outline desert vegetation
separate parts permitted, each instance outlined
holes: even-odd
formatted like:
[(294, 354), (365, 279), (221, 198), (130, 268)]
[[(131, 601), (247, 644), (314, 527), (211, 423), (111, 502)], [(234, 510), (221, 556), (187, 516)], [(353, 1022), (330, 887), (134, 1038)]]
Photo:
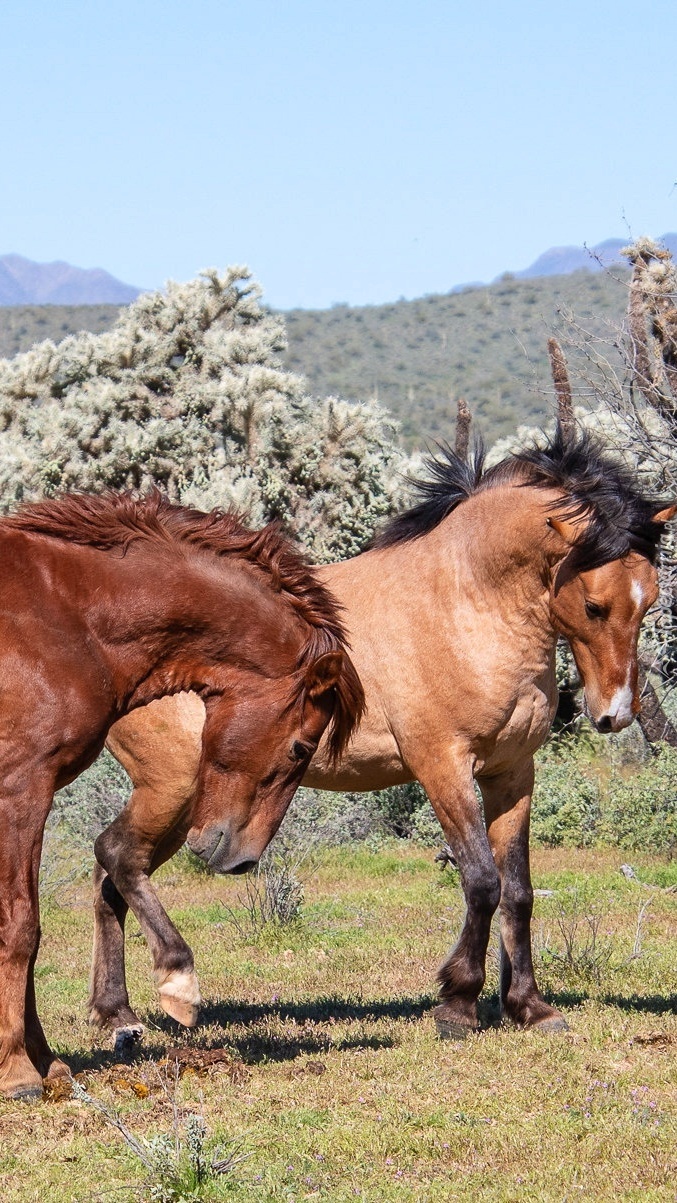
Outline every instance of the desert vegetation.
[[(182, 1034), (156, 1008), (146, 949), (138, 934), (129, 943), (129, 977), (147, 1025), (146, 1046), (122, 1059), (86, 1027), (84, 1006), (90, 955), (89, 892), (85, 882), (72, 885), (43, 907), (44, 939), (37, 987), (52, 1031), (85, 1093), (57, 1095), (37, 1110), (0, 1102), (0, 1186), (7, 1203), (51, 1197), (67, 1200), (283, 1200), (308, 1198), (429, 1203), (452, 1193), (463, 1201), (560, 1200), (566, 1197), (663, 1201), (674, 1187), (675, 1111), (674, 1090), (677, 878), (666, 858), (612, 849), (535, 849), (535, 955), (546, 994), (567, 1012), (572, 1031), (555, 1037), (498, 1028), (496, 942), (483, 1007), (484, 1031), (461, 1044), (438, 1042), (428, 1013), (435, 1000), (432, 980), (442, 947), (451, 943), (463, 915), (462, 895), (454, 869), (435, 866), (432, 852), (411, 841), (383, 838), (316, 850), (299, 869), (304, 892), (302, 908), (290, 921), (249, 926), (243, 883), (195, 872), (181, 856), (163, 871), (159, 887), (171, 913), (195, 947), (206, 1002), (199, 1030)], [(229, 1159), (236, 1164), (221, 1174), (210, 1168)], [(196, 1182), (196, 1159), (206, 1168)]]
[[(88, 879), (93, 838), (125, 802), (129, 781), (108, 754), (57, 797), (44, 846), (42, 884), (44, 948), (37, 970), (40, 1005), (77, 1080), (38, 1112), (0, 1101), (0, 1182), (3, 1198), (124, 1199), (366, 1199), (431, 1201), (449, 1195), (468, 1200), (665, 1199), (675, 1183), (675, 1115), (677, 756), (674, 746), (674, 549), (668, 541), (661, 565), (662, 595), (643, 636), (644, 679), (657, 707), (657, 726), (603, 739), (592, 732), (576, 705), (577, 681), (564, 650), (559, 675), (574, 704), (540, 755), (532, 823), (536, 885), (535, 955), (546, 996), (569, 1016), (572, 1032), (555, 1037), (500, 1029), (496, 940), (483, 1005), (483, 1032), (460, 1044), (439, 1044), (430, 1020), (435, 968), (463, 919), (462, 892), (454, 869), (440, 852), (445, 839), (423, 791), (416, 785), (369, 794), (299, 792), (257, 875), (247, 883), (213, 878), (184, 851), (161, 873), (161, 897), (195, 949), (206, 1005), (199, 1032), (183, 1035), (156, 1010), (146, 948), (133, 931), (128, 974), (149, 1030), (144, 1046), (120, 1058), (84, 1025), (90, 936)], [(360, 311), (288, 315), (287, 324), (265, 310), (246, 270), (234, 269), (142, 297), (125, 311), (101, 311), (88, 333), (42, 328), (53, 336), (0, 363), (0, 504), (6, 513), (22, 501), (66, 489), (159, 485), (178, 501), (245, 508), (255, 523), (279, 517), (318, 562), (356, 554), (383, 519), (406, 502), (409, 449), (425, 436), (448, 436), (458, 395), (468, 396), (476, 426), (503, 438), (495, 457), (546, 417), (549, 366), (545, 335), (557, 331), (575, 420), (602, 432), (658, 495), (677, 495), (676, 269), (659, 247), (637, 243), (626, 275), (570, 278), (586, 304), (556, 295), (557, 282), (504, 280), (487, 289)], [(364, 337), (377, 356), (370, 366), (356, 350)], [(447, 376), (453, 338), (460, 349)], [(516, 358), (500, 359), (508, 342)]]
[[(488, 442), (513, 434), (519, 424), (545, 424), (551, 411), (551, 390), (546, 340), (553, 331), (561, 331), (573, 313), (583, 327), (604, 338), (620, 325), (627, 303), (629, 273), (618, 270), (611, 274), (580, 271), (570, 275), (522, 280), (508, 276), (490, 286), (473, 286), (452, 293), (359, 308), (341, 305), (323, 311), (295, 310), (284, 314), (287, 345), (281, 356), (284, 367), (303, 376), (310, 391), (320, 396), (334, 395), (350, 400), (376, 400), (399, 421), (403, 445), (410, 451), (435, 438), (451, 438), (457, 397), (470, 399), (476, 423)], [(0, 308), (0, 354), (14, 355), (47, 338), (58, 341), (83, 329), (98, 332), (111, 327), (121, 312), (114, 306)]]

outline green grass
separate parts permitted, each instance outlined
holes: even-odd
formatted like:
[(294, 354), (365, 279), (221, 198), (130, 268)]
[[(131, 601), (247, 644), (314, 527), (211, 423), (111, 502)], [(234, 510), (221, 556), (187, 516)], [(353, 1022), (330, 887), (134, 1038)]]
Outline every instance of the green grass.
[[(130, 923), (128, 970), (133, 999), (149, 1028), (133, 1064), (115, 1069), (107, 1040), (92, 1035), (84, 1020), (91, 925), (86, 887), (73, 887), (67, 904), (47, 909), (38, 974), (39, 1007), (49, 1035), (97, 1100), (117, 1111), (138, 1138), (171, 1130), (173, 1113), (201, 1112), (214, 1144), (237, 1138), (250, 1156), (227, 1176), (204, 1187), (200, 1198), (262, 1201), (314, 1199), (421, 1203), (449, 1198), (472, 1201), (663, 1200), (674, 1198), (677, 1137), (677, 893), (664, 889), (674, 881), (674, 866), (646, 855), (631, 858), (642, 884), (626, 880), (618, 870), (626, 856), (613, 850), (535, 849), (535, 887), (555, 893), (535, 899), (534, 941), (539, 981), (570, 1021), (571, 1032), (555, 1037), (497, 1027), (497, 945), (493, 938), (482, 1013), (485, 1030), (461, 1044), (438, 1042), (429, 1012), (435, 1001), (434, 970), (459, 930), (464, 908), (455, 876), (433, 865), (433, 855), (400, 842), (372, 852), (352, 848), (326, 851), (307, 882), (303, 917), (287, 928), (269, 929), (245, 943), (236, 935), (225, 908), (238, 905), (242, 882), (188, 873), (174, 863), (160, 880), (161, 895), (194, 947), (205, 1001), (200, 1028), (183, 1033), (157, 1011), (146, 946)], [(0, 1196), (4, 1200), (130, 1200), (151, 1198), (144, 1171), (123, 1141), (90, 1106), (68, 1099), (31, 1106), (0, 1103)], [(175, 1085), (161, 1068), (168, 1046), (229, 1048), (239, 1072), (188, 1073)], [(584, 959), (588, 915), (601, 916), (592, 965)], [(573, 939), (573, 963), (566, 964), (564, 933)], [(146, 1082), (147, 1097), (138, 1098), (129, 1086)], [(578, 937), (571, 926), (576, 918), (584, 924)]]

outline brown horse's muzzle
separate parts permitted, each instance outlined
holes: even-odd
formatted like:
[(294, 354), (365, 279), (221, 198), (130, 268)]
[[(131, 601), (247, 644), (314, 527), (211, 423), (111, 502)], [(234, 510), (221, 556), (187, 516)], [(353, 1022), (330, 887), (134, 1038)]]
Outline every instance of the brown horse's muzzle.
[(234, 844), (231, 832), (226, 828), (214, 826), (190, 830), (187, 839), (188, 847), (204, 861), (215, 873), (241, 874), (253, 869), (258, 863), (257, 859), (243, 858)]

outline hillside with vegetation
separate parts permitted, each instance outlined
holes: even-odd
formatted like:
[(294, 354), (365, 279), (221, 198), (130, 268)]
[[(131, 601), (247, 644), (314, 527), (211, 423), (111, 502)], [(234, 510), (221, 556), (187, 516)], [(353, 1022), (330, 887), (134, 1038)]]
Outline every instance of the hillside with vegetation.
[[(465, 396), (487, 441), (511, 434), (520, 423), (541, 424), (551, 407), (550, 376), (546, 345), (548, 336), (563, 325), (563, 314), (573, 312), (584, 328), (603, 337), (621, 320), (626, 308), (628, 273), (578, 273), (521, 280), (508, 275), (492, 285), (385, 305), (356, 308), (340, 305), (327, 310), (294, 310), (284, 314), (288, 343), (284, 366), (305, 376), (309, 391), (319, 396), (335, 395), (351, 400), (376, 400), (388, 408), (401, 424), (403, 440), (411, 448), (434, 438), (451, 437), (457, 397)], [(84, 328), (98, 333), (112, 326), (120, 310), (114, 306), (28, 306), (0, 309), (0, 354), (10, 357), (47, 337), (56, 341)]]
[(627, 304), (627, 273), (597, 274), (582, 271), (570, 275), (523, 280), (508, 276), (489, 286), (470, 288), (461, 292), (359, 309), (339, 306), (326, 311), (292, 311), (285, 315), (289, 343), (286, 364), (304, 375), (311, 392), (375, 399), (388, 408), (401, 424), (403, 438), (410, 448), (430, 438), (451, 438), (458, 396), (465, 397), (487, 441), (511, 434), (520, 423), (540, 424), (552, 407), (547, 338), (563, 325), (563, 315), (571, 311), (586, 329), (601, 336), (621, 320)]

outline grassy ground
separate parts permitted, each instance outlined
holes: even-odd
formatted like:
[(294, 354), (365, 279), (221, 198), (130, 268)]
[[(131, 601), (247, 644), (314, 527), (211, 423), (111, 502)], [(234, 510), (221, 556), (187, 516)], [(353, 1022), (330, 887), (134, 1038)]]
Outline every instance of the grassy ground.
[[(289, 927), (247, 939), (235, 932), (227, 909), (243, 891), (242, 880), (215, 879), (170, 866), (161, 882), (162, 897), (194, 948), (206, 1002), (200, 1028), (183, 1033), (157, 1012), (145, 944), (130, 924), (128, 974), (133, 998), (149, 1027), (144, 1047), (119, 1066), (106, 1040), (93, 1037), (84, 1020), (91, 926), (86, 888), (78, 887), (66, 905), (47, 907), (38, 976), (39, 1003), (48, 1034), (85, 1083), (91, 1097), (121, 1118), (135, 1137), (149, 1140), (196, 1112), (206, 1120), (209, 1147), (237, 1138), (247, 1158), (193, 1197), (236, 1200), (380, 1200), (407, 1203), (441, 1200), (674, 1200), (677, 1196), (677, 913), (677, 866), (639, 856), (632, 861), (640, 882), (621, 875), (619, 852), (536, 851), (534, 857), (537, 896), (534, 935), (539, 979), (571, 1023), (571, 1033), (553, 1037), (497, 1027), (495, 943), (483, 1005), (484, 1031), (461, 1044), (437, 1042), (431, 1017), (435, 967), (458, 931), (464, 908), (454, 875), (433, 865), (432, 852), (403, 845), (327, 851), (307, 879), (303, 918)], [(0, 1197), (4, 1201), (163, 1199), (129, 1146), (91, 1103), (67, 1098), (35, 1105), (0, 1104)], [(171, 1046), (182, 1046), (178, 1064), (165, 1060)], [(199, 1057), (197, 1048), (223, 1053)]]

